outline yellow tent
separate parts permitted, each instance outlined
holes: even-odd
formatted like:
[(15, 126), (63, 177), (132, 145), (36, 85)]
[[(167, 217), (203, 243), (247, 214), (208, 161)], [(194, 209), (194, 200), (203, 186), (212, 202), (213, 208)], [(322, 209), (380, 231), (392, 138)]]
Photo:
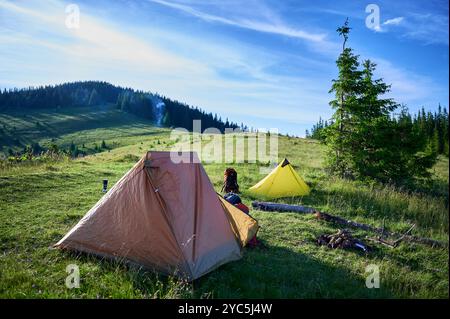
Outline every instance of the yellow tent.
[(261, 195), (268, 198), (274, 198), (298, 196), (309, 195), (310, 191), (309, 187), (299, 175), (295, 171), (287, 159), (284, 159), (271, 173), (255, 185), (250, 188), (250, 193), (257, 195)]

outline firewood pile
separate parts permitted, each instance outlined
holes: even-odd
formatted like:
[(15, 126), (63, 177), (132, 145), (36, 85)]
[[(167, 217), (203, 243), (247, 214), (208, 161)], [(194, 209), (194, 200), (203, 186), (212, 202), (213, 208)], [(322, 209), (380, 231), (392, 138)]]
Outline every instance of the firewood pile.
[(353, 249), (353, 248), (362, 250), (366, 253), (369, 249), (367, 245), (357, 239), (353, 237), (350, 231), (346, 229), (340, 229), (337, 233), (333, 234), (326, 234), (320, 235), (317, 239), (317, 244), (321, 246), (326, 246), (333, 249), (339, 248), (344, 249)]

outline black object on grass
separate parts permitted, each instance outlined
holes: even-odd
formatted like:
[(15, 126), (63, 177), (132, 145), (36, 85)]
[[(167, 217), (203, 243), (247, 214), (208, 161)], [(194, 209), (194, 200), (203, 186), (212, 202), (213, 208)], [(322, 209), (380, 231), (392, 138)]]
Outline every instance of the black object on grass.
[(108, 181), (109, 180), (105, 179), (103, 181), (103, 187), (102, 192), (107, 192)]

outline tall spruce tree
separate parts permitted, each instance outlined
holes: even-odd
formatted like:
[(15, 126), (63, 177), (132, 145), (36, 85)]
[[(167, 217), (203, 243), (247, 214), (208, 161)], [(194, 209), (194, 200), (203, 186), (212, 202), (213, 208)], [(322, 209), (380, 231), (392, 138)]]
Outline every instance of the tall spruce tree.
[(327, 130), (326, 143), (331, 146), (328, 158), (328, 165), (334, 173), (342, 176), (350, 172), (350, 163), (352, 154), (351, 149), (353, 142), (352, 134), (354, 131), (352, 119), (352, 112), (359, 107), (358, 102), (358, 98), (361, 92), (360, 84), (362, 76), (362, 72), (358, 70), (359, 65), (358, 56), (354, 54), (352, 49), (346, 46), (350, 29), (347, 19), (342, 27), (338, 28), (337, 32), (344, 38), (342, 52), (336, 62), (339, 71), (338, 78), (332, 81), (332, 87), (329, 93), (335, 93), (335, 99), (329, 103), (335, 111), (332, 123)]
[[(419, 127), (415, 125), (407, 109), (403, 107), (397, 117), (391, 117), (393, 111), (399, 106), (394, 100), (382, 97), (390, 91), (390, 86), (384, 83), (382, 79), (374, 79), (375, 64), (368, 60), (364, 61), (361, 71), (357, 55), (353, 53), (352, 49), (346, 46), (350, 29), (346, 20), (345, 24), (336, 30), (344, 38), (342, 52), (336, 62), (339, 72), (338, 78), (334, 80), (330, 92), (335, 92), (335, 99), (329, 103), (335, 111), (333, 115), (332, 124), (325, 129), (326, 143), (329, 147), (328, 165), (332, 172), (345, 177), (351, 176), (359, 179), (372, 178), (383, 182), (400, 184), (406, 182), (415, 177), (429, 177), (429, 169), (435, 162), (437, 153), (442, 142), (436, 137), (436, 147), (431, 147), (426, 134), (421, 134)], [(426, 130), (435, 130), (440, 136), (440, 130), (428, 124), (436, 122), (431, 118), (432, 114), (425, 118), (424, 112), (420, 117), (425, 120)]]

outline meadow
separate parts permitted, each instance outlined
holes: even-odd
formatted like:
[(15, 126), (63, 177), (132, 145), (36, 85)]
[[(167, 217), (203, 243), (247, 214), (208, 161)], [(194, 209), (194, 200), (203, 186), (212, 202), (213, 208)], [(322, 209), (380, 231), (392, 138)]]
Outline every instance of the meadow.
[[(316, 246), (316, 239), (320, 234), (336, 232), (339, 226), (316, 220), (312, 215), (293, 213), (250, 211), (261, 225), (259, 237), (265, 246), (258, 248), (246, 248), (242, 260), (227, 264), (191, 283), (153, 273), (117, 262), (50, 249), (101, 197), (102, 180), (107, 177), (111, 187), (147, 150), (169, 150), (176, 141), (170, 140), (170, 130), (156, 127), (151, 123), (116, 110), (91, 109), (59, 111), (50, 110), (25, 116), (18, 114), (0, 114), (0, 139), (3, 153), (9, 147), (38, 142), (44, 146), (54, 143), (64, 148), (71, 143), (84, 146), (93, 153), (81, 158), (54, 162), (4, 165), (0, 169), (0, 298), (448, 298), (448, 248), (433, 248), (419, 244), (403, 243), (395, 249), (371, 243), (373, 251), (368, 254), (350, 250), (332, 249)], [(412, 223), (416, 224), (413, 234), (448, 242), (448, 158), (441, 157), (433, 170), (433, 180), (414, 190), (348, 180), (331, 177), (324, 168), (325, 147), (315, 140), (279, 136), (279, 161), (287, 157), (297, 171), (311, 187), (312, 193), (308, 197), (284, 199), (279, 201), (310, 206), (326, 212), (379, 227), (384, 221), (390, 231), (405, 232)], [(260, 163), (203, 163), (216, 190), (220, 191), (224, 169), (232, 165), (238, 172), (243, 202), (249, 206), (254, 198), (247, 192), (248, 188), (265, 176), (259, 173)], [(65, 286), (66, 266), (74, 263), (80, 267), (81, 288), (69, 289)], [(369, 264), (378, 265), (380, 270), (380, 289), (368, 289), (365, 284), (367, 274), (365, 270)], [(91, 151), (104, 139), (109, 148), (97, 153)], [(354, 235), (362, 239), (370, 233), (355, 229)]]

